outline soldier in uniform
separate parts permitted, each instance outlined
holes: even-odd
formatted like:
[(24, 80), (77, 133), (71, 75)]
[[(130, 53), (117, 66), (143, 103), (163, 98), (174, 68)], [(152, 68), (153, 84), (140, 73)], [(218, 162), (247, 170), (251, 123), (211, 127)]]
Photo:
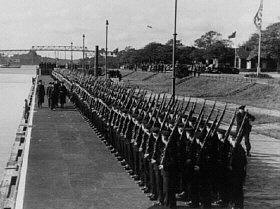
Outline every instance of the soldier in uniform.
[(247, 164), (246, 153), (244, 149), (240, 143), (236, 143), (236, 141), (232, 140), (231, 139), (232, 150), (231, 148), (230, 161), (229, 167), (230, 173), (230, 177), (231, 183), (230, 181), (231, 197), (231, 201), (233, 204), (233, 208), (236, 209), (243, 209), (244, 207), (244, 195), (243, 186), (245, 181), (246, 173), (246, 168)]
[(146, 148), (145, 152), (144, 157), (146, 161), (148, 168), (149, 181), (149, 185), (148, 186), (151, 193), (151, 195), (149, 196), (151, 200), (156, 200), (158, 197), (158, 193), (156, 185), (156, 173), (154, 167), (154, 161), (152, 161), (152, 156), (155, 148), (155, 144), (156, 142), (159, 138), (159, 128), (157, 127), (152, 127), (151, 132), (152, 133), (149, 137), (146, 143)]
[(178, 151), (179, 169), (180, 175), (181, 181), (180, 179), (181, 189), (181, 193), (176, 195), (176, 198), (184, 201), (188, 201), (190, 198), (190, 186), (193, 174), (193, 159), (195, 154), (194, 153), (194, 147), (193, 134), (194, 130), (190, 127), (186, 127), (184, 131), (183, 127), (186, 126), (182, 123), (183, 124), (179, 124), (178, 129), (180, 136), (180, 140), (178, 144)]
[(164, 141), (165, 145), (165, 148), (163, 152), (162, 162), (161, 165), (163, 174), (164, 190), (165, 196), (164, 205), (170, 208), (176, 208), (176, 191), (178, 175), (178, 169), (177, 148), (177, 144), (176, 142), (178, 138), (178, 133), (177, 128), (171, 123), (173, 122), (169, 123), (170, 131), (169, 129), (170, 134), (168, 138), (168, 140)]
[(48, 103), (48, 107), (51, 108), (51, 101), (52, 103), (51, 98), (51, 93), (50, 93), (52, 86), (52, 82), (49, 82), (49, 84), (47, 88), (47, 93)]
[(161, 132), (159, 132), (159, 136), (156, 140), (152, 157), (151, 162), (153, 164), (153, 168), (155, 173), (155, 179), (156, 189), (158, 196), (158, 203), (159, 205), (163, 205), (164, 201), (163, 184), (162, 168), (161, 163), (161, 159), (163, 154), (164, 146), (165, 148), (165, 143), (169, 135), (169, 132), (165, 130), (161, 130)]
[[(238, 133), (245, 115), (246, 115), (245, 122), (244, 120), (243, 130), (240, 138), (241, 142), (243, 137), (245, 141), (245, 143), (247, 156), (250, 156), (250, 152), (251, 148), (250, 139), (249, 140), (251, 130), (252, 128), (252, 124), (251, 126), (250, 122), (255, 120), (255, 117), (250, 114), (245, 112), (245, 105), (241, 105), (243, 106), (240, 106), (237, 114), (236, 119), (237, 124), (236, 133)], [(239, 141), (238, 143), (240, 143)]]

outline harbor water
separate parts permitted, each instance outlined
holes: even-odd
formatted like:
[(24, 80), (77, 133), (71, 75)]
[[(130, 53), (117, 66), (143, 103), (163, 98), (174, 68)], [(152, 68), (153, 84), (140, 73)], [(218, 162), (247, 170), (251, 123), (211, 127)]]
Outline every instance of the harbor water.
[(32, 83), (32, 77), (35, 77), (36, 70), (36, 66), (23, 66), (20, 68), (0, 68), (0, 113), (1, 117), (0, 124), (0, 178), (2, 181), (3, 174), (7, 161), (10, 156), (11, 149), (15, 139), (17, 129), (21, 119), (24, 105), (24, 101), (28, 96)]

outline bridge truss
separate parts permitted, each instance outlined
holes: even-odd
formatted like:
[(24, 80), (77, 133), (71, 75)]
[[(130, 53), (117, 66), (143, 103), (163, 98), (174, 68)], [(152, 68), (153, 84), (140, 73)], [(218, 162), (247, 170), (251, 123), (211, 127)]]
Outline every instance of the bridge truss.
[(11, 55), (12, 54), (16, 54), (27, 53), (32, 51), (37, 52), (37, 51), (46, 52), (81, 52), (86, 54), (86, 56), (94, 56), (94, 50), (91, 50), (86, 47), (76, 46), (32, 46), (31, 49), (0, 49), (0, 53), (3, 54), (7, 54)]

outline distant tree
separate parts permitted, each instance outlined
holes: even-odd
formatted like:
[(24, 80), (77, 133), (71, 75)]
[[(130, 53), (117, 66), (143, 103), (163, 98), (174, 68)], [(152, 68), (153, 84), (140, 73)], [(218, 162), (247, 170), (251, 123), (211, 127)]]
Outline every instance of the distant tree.
[[(167, 41), (165, 45), (169, 46), (173, 46), (173, 39), (171, 39)], [(176, 46), (180, 47), (184, 46), (181, 41), (182, 40), (176, 40)]]
[(206, 53), (204, 49), (194, 48), (194, 50), (192, 51), (190, 55), (190, 59), (193, 61), (204, 62), (205, 60), (205, 53)]
[[(221, 62), (227, 62), (228, 59), (232, 59), (233, 61), (234, 53), (230, 47), (231, 43), (232, 42), (226, 39), (222, 39), (222, 35), (219, 33), (215, 31), (209, 31), (203, 35), (198, 39), (195, 40), (195, 44), (194, 44), (197, 48), (197, 49), (193, 51), (191, 57), (195, 60), (201, 61), (205, 59), (212, 59), (216, 58)], [(233, 58), (228, 58), (231, 57)]]
[(194, 45), (198, 48), (202, 49), (206, 49), (214, 44), (218, 41), (221, 40), (221, 34), (215, 31), (210, 31), (208, 32), (203, 35), (198, 39), (195, 40), (195, 44)]
[(180, 62), (178, 63), (185, 64), (192, 64), (192, 56), (191, 56), (193, 52), (195, 49), (195, 47), (194, 47), (184, 46), (186, 47), (182, 47), (178, 48), (177, 59)]

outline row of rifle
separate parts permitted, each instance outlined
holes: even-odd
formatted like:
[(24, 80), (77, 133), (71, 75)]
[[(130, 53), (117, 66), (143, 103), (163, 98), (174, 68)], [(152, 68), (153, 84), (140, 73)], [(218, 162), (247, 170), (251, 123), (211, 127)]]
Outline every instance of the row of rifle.
[(92, 79), (83, 80), (83, 75), (66, 70), (54, 72), (55, 77), (65, 80), (72, 92), (71, 96), (72, 100), (81, 111), (104, 136), (104, 141), (139, 185), (148, 196), (159, 204), (172, 208), (176, 207), (176, 197), (189, 202), (192, 207), (202, 206), (208, 208), (215, 202), (227, 207), (231, 204), (237, 207), (243, 207), (243, 184), (246, 173), (246, 155), (244, 155), (240, 141), (242, 126), (237, 133), (233, 133), (233, 128), (236, 112), (232, 114), (232, 118), (226, 129), (222, 129), (221, 125), (227, 110), (227, 105), (221, 110), (216, 110), (216, 103), (210, 108), (204, 103), (196, 114), (198, 102), (191, 102), (191, 99), (180, 101), (178, 97), (169, 99), (165, 94), (154, 94), (140, 88), (130, 88), (104, 80)]

